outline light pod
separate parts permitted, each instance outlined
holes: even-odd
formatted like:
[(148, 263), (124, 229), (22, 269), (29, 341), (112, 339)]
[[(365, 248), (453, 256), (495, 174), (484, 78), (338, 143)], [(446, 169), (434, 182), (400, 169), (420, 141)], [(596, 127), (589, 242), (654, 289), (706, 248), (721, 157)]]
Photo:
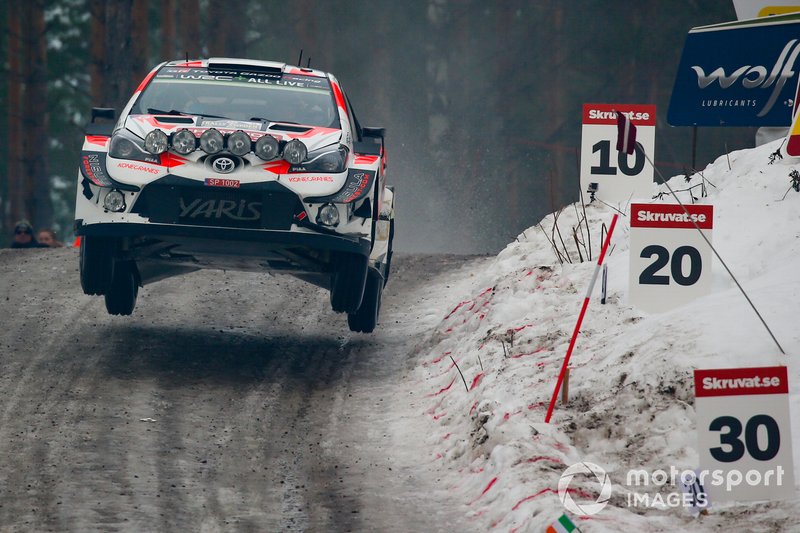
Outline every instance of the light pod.
[(258, 139), (255, 145), (255, 154), (263, 160), (268, 161), (276, 158), (279, 153), (279, 145), (277, 140), (270, 135), (265, 135)]
[(303, 162), (307, 155), (307, 149), (303, 142), (297, 139), (293, 139), (286, 144), (283, 150), (283, 159), (293, 165), (297, 165)]
[(105, 196), (103, 203), (105, 209), (112, 212), (120, 212), (124, 211), (126, 206), (123, 193), (115, 189), (108, 192)]
[(251, 151), (251, 138), (244, 132), (240, 130), (230, 135), (227, 140), (227, 149), (233, 154), (239, 156), (243, 156)]
[(319, 208), (317, 218), (317, 222), (323, 225), (331, 227), (339, 225), (339, 210), (335, 205), (328, 203)]
[(200, 148), (209, 155), (218, 153), (223, 149), (224, 143), (224, 136), (217, 130), (212, 128), (203, 133), (200, 138)]
[(145, 149), (152, 154), (156, 155), (166, 152), (168, 145), (168, 139), (166, 134), (162, 131), (158, 129), (154, 129), (145, 136), (144, 143)]
[(172, 149), (176, 152), (182, 155), (187, 155), (196, 149), (197, 143), (195, 135), (187, 129), (183, 129), (172, 135), (171, 142)]

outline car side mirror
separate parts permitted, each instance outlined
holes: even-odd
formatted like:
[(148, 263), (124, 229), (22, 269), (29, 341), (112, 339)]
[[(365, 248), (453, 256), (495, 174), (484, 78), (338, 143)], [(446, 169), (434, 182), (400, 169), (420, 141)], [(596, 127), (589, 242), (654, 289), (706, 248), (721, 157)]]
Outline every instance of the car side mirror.
[(91, 110), (91, 123), (95, 123), (97, 118), (101, 118), (113, 121), (116, 115), (115, 109), (111, 108), (105, 108), (93, 107)]
[(362, 127), (362, 134), (364, 137), (375, 138), (379, 138), (381, 139), (385, 137), (386, 132), (386, 128), (380, 127)]
[[(354, 152), (365, 155), (373, 155), (382, 156), (386, 129), (382, 127), (362, 127), (361, 129), (362, 141), (354, 143)], [(384, 161), (384, 169), (385, 167), (385, 158)]]

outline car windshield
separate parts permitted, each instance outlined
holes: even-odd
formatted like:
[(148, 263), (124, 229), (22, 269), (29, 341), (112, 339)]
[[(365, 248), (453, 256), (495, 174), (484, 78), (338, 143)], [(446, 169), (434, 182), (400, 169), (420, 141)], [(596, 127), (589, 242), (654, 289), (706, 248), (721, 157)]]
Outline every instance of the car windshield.
[(131, 114), (181, 114), (241, 120), (260, 120), (326, 127), (339, 127), (337, 112), (327, 78), (294, 75), (272, 76), (253, 76), (210, 74), (206, 69), (169, 67), (160, 70), (143, 92), (132, 109)]

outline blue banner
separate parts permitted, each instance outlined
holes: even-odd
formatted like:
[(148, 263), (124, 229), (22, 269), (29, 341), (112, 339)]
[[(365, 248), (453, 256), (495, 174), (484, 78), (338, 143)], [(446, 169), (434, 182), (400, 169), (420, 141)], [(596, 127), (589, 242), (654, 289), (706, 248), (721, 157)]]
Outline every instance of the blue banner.
[(800, 55), (800, 14), (786, 15), (694, 28), (688, 33), (673, 89), (668, 114), (668, 123), (674, 126), (790, 126), (792, 122), (792, 111), (798, 85), (797, 80), (798, 55)]

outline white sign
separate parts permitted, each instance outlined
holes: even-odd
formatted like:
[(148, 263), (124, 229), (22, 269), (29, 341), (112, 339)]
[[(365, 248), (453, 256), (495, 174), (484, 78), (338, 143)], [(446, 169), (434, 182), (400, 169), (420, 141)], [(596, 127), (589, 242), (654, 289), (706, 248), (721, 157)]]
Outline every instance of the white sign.
[[(650, 198), (652, 193), (654, 169), (645, 159), (645, 153), (654, 161), (656, 110), (655, 105), (608, 104), (584, 104), (583, 109), (580, 174), (580, 181), (584, 199), (588, 204), (590, 195), (623, 211), (632, 198)], [(616, 150), (617, 138), (617, 124), (616, 111), (626, 113), (636, 127), (636, 151), (630, 155)], [(596, 192), (587, 193), (590, 189)]]
[(698, 451), (702, 482), (712, 501), (751, 501), (795, 498), (795, 494), (791, 436), (791, 422), (788, 397), (788, 380), (786, 367), (763, 367), (730, 369), (696, 370), (694, 374), (696, 399), (695, 403), (698, 438)]
[(688, 303), (710, 292), (712, 281), (712, 250), (695, 227), (695, 222), (711, 243), (713, 223), (713, 205), (686, 205), (688, 215), (679, 204), (631, 204), (629, 303), (647, 312), (663, 312)]

